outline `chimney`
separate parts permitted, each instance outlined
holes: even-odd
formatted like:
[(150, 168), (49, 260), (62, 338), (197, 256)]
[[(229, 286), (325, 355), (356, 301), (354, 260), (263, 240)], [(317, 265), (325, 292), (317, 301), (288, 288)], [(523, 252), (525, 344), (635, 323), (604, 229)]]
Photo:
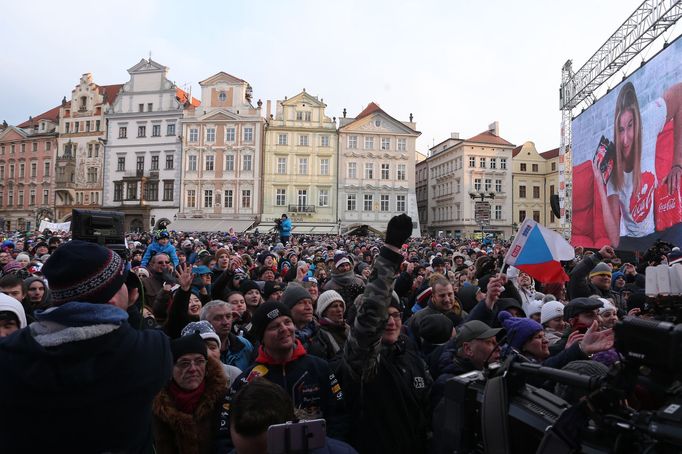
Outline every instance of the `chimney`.
[(488, 131), (493, 134), (499, 137), (499, 122), (497, 121), (495, 121), (488, 126)]
[(271, 100), (267, 100), (266, 103), (266, 118), (270, 118), (271, 116)]
[(452, 139), (459, 139), (459, 133), (457, 132), (451, 132), (450, 137)]

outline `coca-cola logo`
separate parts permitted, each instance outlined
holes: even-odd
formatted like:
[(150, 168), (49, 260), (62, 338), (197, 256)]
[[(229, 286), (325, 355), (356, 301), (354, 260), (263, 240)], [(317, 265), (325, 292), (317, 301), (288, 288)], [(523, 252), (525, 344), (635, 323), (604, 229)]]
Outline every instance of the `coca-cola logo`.
[(676, 201), (674, 197), (668, 196), (665, 200), (660, 203), (658, 208), (659, 212), (666, 212), (674, 210), (676, 207)]
[(653, 203), (653, 194), (656, 182), (655, 177), (652, 172), (648, 171), (641, 174), (640, 187), (639, 193), (633, 191), (629, 204), (630, 212), (634, 222), (639, 223), (643, 221), (650, 213)]

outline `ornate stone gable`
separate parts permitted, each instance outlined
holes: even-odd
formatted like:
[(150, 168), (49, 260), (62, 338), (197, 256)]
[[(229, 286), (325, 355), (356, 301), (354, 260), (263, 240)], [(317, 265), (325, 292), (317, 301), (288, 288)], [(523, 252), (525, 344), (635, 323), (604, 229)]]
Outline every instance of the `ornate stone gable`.
[(128, 69), (128, 73), (132, 74), (137, 73), (146, 73), (163, 72), (167, 72), (168, 68), (150, 59), (146, 59), (142, 58), (137, 64), (132, 67)]
[(285, 100), (280, 103), (284, 106), (296, 106), (300, 103), (304, 103), (309, 105), (313, 107), (318, 107), (325, 108), (328, 106), (320, 100), (313, 96), (308, 94), (305, 90), (291, 98)]
[(19, 140), (25, 139), (28, 135), (21, 130), (15, 127), (10, 125), (4, 130), (0, 134), (0, 141), (4, 141)]
[(241, 85), (245, 83), (245, 81), (222, 71), (204, 80), (199, 82), (200, 86), (211, 86), (216, 85), (222, 83), (230, 85)]
[(418, 133), (405, 125), (390, 117), (380, 112), (352, 122), (342, 127), (340, 132), (361, 132), (381, 134), (401, 134), (414, 135)]

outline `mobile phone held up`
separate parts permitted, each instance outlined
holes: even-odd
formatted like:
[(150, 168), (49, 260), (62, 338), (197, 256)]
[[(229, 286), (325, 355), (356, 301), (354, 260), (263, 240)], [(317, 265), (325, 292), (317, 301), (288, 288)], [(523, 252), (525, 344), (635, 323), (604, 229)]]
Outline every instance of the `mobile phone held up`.
[(602, 177), (603, 184), (607, 184), (608, 181), (612, 173), (614, 167), (615, 153), (615, 143), (610, 141), (609, 139), (602, 135), (595, 153), (593, 160)]
[(308, 453), (315, 449), (319, 449), (324, 447), (326, 443), (326, 423), (324, 419), (318, 419), (314, 420), (302, 420), (298, 422), (290, 422), (269, 426), (267, 434), (267, 450), (268, 454), (302, 453)]

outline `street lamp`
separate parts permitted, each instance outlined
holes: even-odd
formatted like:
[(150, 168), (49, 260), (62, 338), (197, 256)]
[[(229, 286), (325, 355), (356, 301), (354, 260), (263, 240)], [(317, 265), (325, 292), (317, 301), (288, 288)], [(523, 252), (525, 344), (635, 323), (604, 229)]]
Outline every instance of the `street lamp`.
[[(481, 229), (481, 240), (484, 240), (485, 233), (484, 235), (485, 220), (490, 220), (490, 204), (486, 203), (484, 206), (482, 202), (481, 207), (481, 211), (477, 210), (475, 212), (475, 219), (480, 223)], [(473, 190), (469, 192), (470, 198), (475, 201), (485, 202), (486, 199), (494, 199), (496, 194), (492, 191), (488, 192), (482, 191), (475, 191)]]

